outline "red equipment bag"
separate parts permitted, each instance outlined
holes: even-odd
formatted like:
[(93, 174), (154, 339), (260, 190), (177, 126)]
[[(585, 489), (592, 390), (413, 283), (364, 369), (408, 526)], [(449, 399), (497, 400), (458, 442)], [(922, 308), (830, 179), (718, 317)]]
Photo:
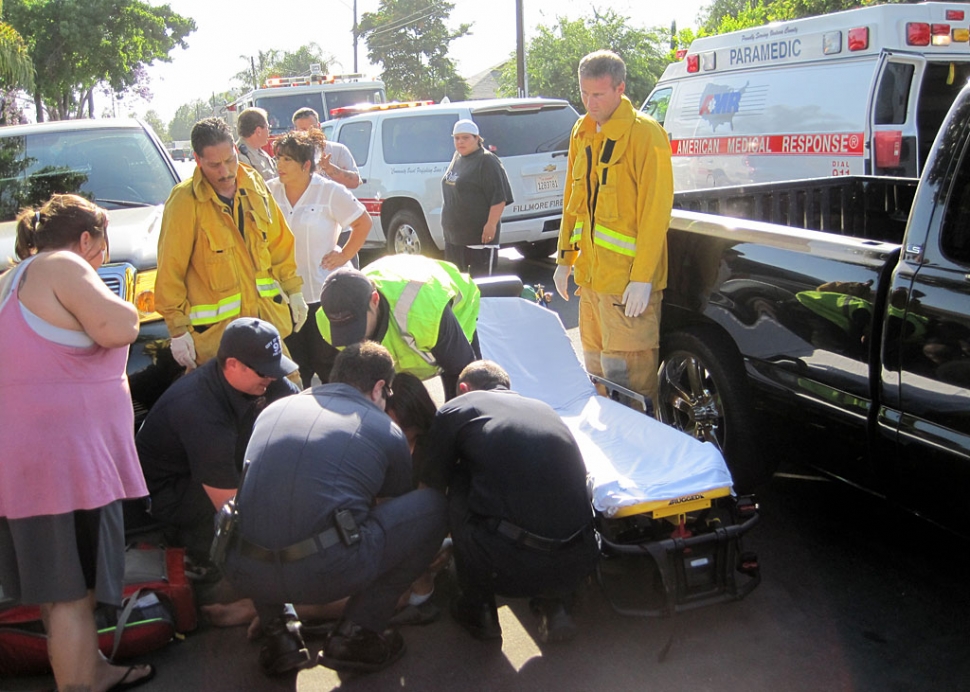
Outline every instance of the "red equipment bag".
[[(124, 602), (121, 608), (100, 605), (95, 613), (101, 651), (112, 660), (130, 658), (161, 648), (179, 634), (197, 628), (197, 616), (192, 588), (184, 570), (184, 549), (149, 546), (133, 546), (126, 551)], [(41, 674), (50, 672), (46, 637), (38, 606), (16, 606), (4, 608), (0, 607), (0, 676)]]

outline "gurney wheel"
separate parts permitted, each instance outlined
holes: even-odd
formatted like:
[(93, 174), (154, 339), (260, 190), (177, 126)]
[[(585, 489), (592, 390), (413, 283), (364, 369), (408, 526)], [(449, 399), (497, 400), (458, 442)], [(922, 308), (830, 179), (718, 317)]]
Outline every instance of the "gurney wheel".
[(696, 326), (672, 334), (665, 340), (659, 376), (659, 408), (662, 421), (699, 439), (714, 444), (723, 452), (733, 477), (735, 486), (743, 491), (754, 487), (770, 478), (770, 472), (755, 443), (756, 424), (753, 420), (741, 358), (736, 349), (713, 329)]

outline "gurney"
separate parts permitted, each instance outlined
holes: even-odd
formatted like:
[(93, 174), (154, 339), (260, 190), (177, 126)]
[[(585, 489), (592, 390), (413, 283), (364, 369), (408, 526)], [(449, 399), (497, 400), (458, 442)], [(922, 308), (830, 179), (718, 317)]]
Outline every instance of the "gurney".
[[(759, 519), (754, 498), (734, 496), (730, 472), (719, 450), (710, 443), (701, 442), (611, 398), (600, 395), (577, 356), (557, 313), (522, 298), (482, 297), (478, 331), (483, 357), (499, 363), (509, 374), (514, 391), (544, 401), (560, 414), (580, 446), (588, 472), (588, 489), (604, 556), (597, 573), (605, 594), (616, 612), (631, 615), (666, 615), (704, 605), (743, 598), (760, 583), (760, 575), (755, 554), (742, 551), (741, 538)], [(635, 599), (621, 598), (610, 585), (616, 560), (648, 557), (655, 563), (654, 592)]]

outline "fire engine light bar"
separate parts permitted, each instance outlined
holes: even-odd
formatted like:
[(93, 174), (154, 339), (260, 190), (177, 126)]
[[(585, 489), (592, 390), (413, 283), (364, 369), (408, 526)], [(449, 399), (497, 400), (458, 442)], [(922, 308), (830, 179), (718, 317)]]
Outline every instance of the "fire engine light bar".
[(869, 32), (868, 27), (859, 27), (848, 30), (848, 48), (850, 52), (864, 50), (868, 49), (869, 45)]
[(959, 43), (965, 43), (970, 41), (970, 29), (966, 28), (955, 28), (952, 32), (952, 41)]
[(919, 23), (911, 22), (906, 24), (906, 41), (908, 45), (917, 46), (927, 46), (930, 42), (930, 25), (926, 23)]
[(695, 54), (687, 56), (687, 73), (697, 73), (699, 70), (699, 56)]
[(712, 51), (702, 55), (702, 66), (704, 71), (714, 71), (716, 68), (716, 54)]
[(948, 21), (963, 21), (965, 17), (965, 12), (961, 10), (952, 10), (948, 9), (945, 13), (945, 19)]
[(830, 55), (841, 53), (842, 49), (842, 35), (841, 30), (823, 33), (823, 54)]
[(933, 46), (943, 46), (950, 45), (951, 40), (950, 35), (950, 24), (934, 24), (931, 26), (932, 42)]

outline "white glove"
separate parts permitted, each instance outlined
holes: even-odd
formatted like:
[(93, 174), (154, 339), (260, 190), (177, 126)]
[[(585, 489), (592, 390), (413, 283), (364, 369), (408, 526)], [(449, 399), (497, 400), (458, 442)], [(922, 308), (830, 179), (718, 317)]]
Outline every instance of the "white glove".
[(172, 355), (176, 362), (183, 366), (188, 370), (193, 370), (196, 366), (196, 351), (192, 334), (189, 331), (179, 336), (171, 338), (170, 348)]
[(570, 265), (559, 264), (555, 270), (553, 279), (557, 292), (565, 301), (569, 301), (568, 282), (572, 269)]
[(628, 317), (637, 317), (647, 308), (651, 293), (652, 287), (652, 283), (638, 282), (631, 281), (628, 284), (622, 296), (622, 301), (625, 306), (625, 315)]
[(289, 295), (289, 304), (294, 325), (293, 332), (299, 332), (306, 321), (309, 313), (309, 308), (301, 291)]

